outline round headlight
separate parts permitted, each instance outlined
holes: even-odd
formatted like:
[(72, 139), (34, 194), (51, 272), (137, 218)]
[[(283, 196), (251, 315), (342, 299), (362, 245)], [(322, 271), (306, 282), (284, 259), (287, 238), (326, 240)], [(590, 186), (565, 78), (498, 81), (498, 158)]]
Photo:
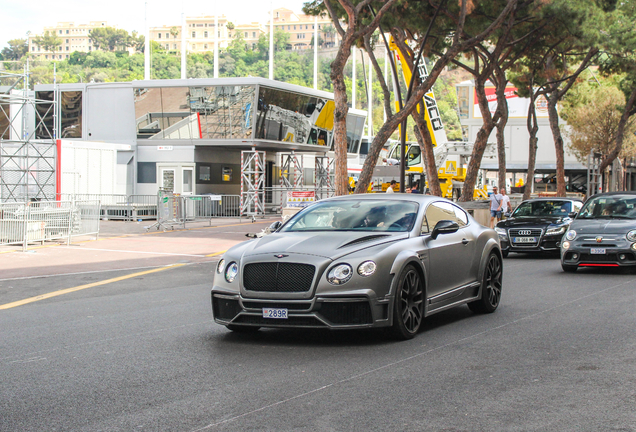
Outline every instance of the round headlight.
[(222, 273), (225, 265), (225, 261), (226, 260), (222, 259), (218, 262), (217, 266), (217, 270), (216, 268), (217, 273)]
[(328, 274), (327, 278), (328, 282), (334, 285), (341, 285), (349, 281), (352, 276), (352, 267), (347, 264), (338, 264), (331, 269)]
[(632, 230), (628, 232), (626, 236), (628, 240), (633, 242), (636, 241), (636, 230)]
[(632, 243), (631, 248), (631, 249), (636, 251), (636, 243)]
[(238, 264), (235, 262), (231, 262), (227, 267), (225, 273), (225, 277), (226, 281), (230, 283), (234, 281), (238, 273)]
[(577, 234), (575, 230), (570, 230), (565, 234), (566, 239), (571, 241), (575, 239)]
[(569, 249), (570, 245), (571, 244), (567, 241), (563, 242), (562, 245), (563, 249), (565, 249), (565, 250)]
[(366, 261), (362, 263), (359, 266), (357, 270), (359, 275), (364, 276), (364, 277), (372, 275), (376, 270), (376, 266), (375, 262), (371, 261)]

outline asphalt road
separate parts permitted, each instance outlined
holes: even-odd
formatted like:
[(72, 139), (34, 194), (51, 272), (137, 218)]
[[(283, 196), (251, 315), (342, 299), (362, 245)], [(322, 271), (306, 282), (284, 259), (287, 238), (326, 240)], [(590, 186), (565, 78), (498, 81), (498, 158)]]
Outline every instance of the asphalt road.
[[(263, 430), (308, 431), (636, 431), (636, 275), (588, 270), (572, 274), (562, 273), (558, 260), (513, 256), (504, 261), (504, 289), (501, 306), (493, 315), (474, 315), (465, 306), (430, 317), (415, 340), (397, 343), (376, 332), (348, 332), (263, 330), (253, 335), (234, 334), (212, 321), (209, 297), (215, 258), (93, 287), (0, 311), (0, 431), (238, 431)], [(130, 270), (0, 281), (0, 287), (14, 299), (130, 274)]]

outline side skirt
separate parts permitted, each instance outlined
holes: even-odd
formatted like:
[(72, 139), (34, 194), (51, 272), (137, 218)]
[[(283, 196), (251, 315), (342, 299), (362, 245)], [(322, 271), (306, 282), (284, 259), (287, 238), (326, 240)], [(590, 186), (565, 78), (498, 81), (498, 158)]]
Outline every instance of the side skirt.
[(480, 282), (474, 282), (469, 284), (462, 286), (430, 298), (426, 300), (427, 311), (426, 316), (428, 316), (478, 299), (480, 291)]

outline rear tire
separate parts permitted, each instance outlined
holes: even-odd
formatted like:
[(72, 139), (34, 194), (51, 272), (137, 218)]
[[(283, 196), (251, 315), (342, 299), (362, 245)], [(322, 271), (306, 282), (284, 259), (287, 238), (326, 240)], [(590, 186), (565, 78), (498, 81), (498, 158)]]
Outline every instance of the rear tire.
[(564, 272), (573, 273), (577, 271), (578, 266), (574, 265), (571, 265), (561, 264), (562, 268)]
[(469, 309), (476, 313), (491, 313), (495, 311), (500, 303), (502, 287), (503, 273), (503, 269), (501, 259), (493, 252), (489, 257), (484, 270), (481, 292), (481, 298), (468, 304)]
[(258, 331), (259, 331), (260, 327), (256, 326), (242, 326), (230, 324), (226, 325), (226, 327), (233, 332), (240, 333), (254, 333)]
[(416, 335), (420, 328), (424, 315), (424, 293), (423, 284), (419, 273), (413, 265), (407, 265), (400, 274), (395, 295), (393, 309), (393, 324), (390, 330), (391, 335), (398, 340), (406, 340), (411, 339)]

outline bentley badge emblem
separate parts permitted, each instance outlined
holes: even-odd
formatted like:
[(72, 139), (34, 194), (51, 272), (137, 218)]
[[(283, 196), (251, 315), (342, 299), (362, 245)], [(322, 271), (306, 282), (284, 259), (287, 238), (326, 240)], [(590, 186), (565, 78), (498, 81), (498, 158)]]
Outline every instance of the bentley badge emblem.
[(277, 258), (283, 258), (288, 256), (289, 255), (281, 254), (275, 254), (277, 255), (273, 255)]

